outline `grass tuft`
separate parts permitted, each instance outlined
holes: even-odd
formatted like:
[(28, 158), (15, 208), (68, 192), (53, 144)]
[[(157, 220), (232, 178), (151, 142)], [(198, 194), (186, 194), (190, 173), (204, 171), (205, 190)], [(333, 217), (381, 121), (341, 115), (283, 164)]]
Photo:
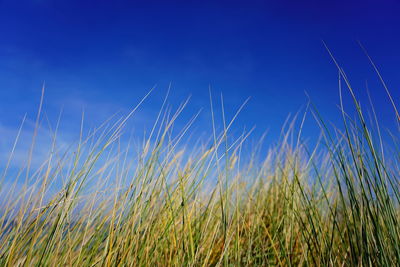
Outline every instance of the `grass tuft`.
[[(343, 70), (337, 64), (339, 73), (340, 110), (344, 126), (331, 128), (327, 125), (311, 101), (303, 117), (289, 121), (278, 143), (270, 147), (267, 153), (261, 153), (261, 146), (255, 146), (251, 153), (244, 152), (243, 147), (251, 131), (245, 132), (234, 140), (230, 134), (231, 127), (243, 105), (229, 122), (223, 112), (222, 132), (218, 132), (211, 93), (212, 134), (209, 143), (195, 145), (182, 143), (197, 115), (192, 118), (176, 135), (173, 130), (175, 122), (187, 104), (187, 101), (173, 113), (164, 101), (151, 131), (142, 143), (137, 146), (123, 138), (125, 124), (140, 105), (114, 123), (108, 121), (85, 136), (83, 132), (83, 116), (79, 141), (67, 150), (60, 150), (57, 145), (57, 126), (53, 133), (51, 152), (38, 168), (31, 167), (37, 129), (34, 133), (28, 163), (18, 171), (8, 171), (22, 127), (19, 131), (4, 172), (0, 186), (2, 211), (0, 215), (0, 266), (120, 266), (247, 266), (262, 265), (295, 266), (299, 265), (328, 266), (395, 266), (400, 264), (400, 219), (399, 162), (396, 137), (391, 145), (384, 145), (374, 109), (374, 126), (367, 122), (362, 108)], [(303, 125), (308, 113), (312, 115), (320, 127), (321, 135), (313, 147), (306, 145), (301, 136)], [(355, 108), (355, 116), (347, 114), (342, 102), (343, 90), (350, 92)], [(4, 179), (16, 181), (13, 186), (5, 186)], [(24, 180), (22, 188), (16, 185), (20, 179)], [(52, 188), (58, 184), (60, 188), (54, 194)], [(36, 124), (39, 128), (40, 107)], [(389, 95), (391, 103), (395, 107), (393, 98)]]

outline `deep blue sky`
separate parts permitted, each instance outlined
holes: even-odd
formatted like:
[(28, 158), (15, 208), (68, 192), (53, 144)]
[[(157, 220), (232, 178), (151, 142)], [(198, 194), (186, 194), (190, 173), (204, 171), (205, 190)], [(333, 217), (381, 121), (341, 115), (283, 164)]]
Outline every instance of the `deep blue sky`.
[[(296, 112), (307, 102), (306, 90), (327, 120), (337, 121), (340, 116), (336, 106), (338, 102), (337, 71), (321, 41), (325, 41), (347, 73), (363, 103), (368, 104), (364, 87), (367, 80), (383, 125), (393, 125), (394, 118), (389, 102), (372, 69), (356, 41), (361, 42), (379, 67), (396, 101), (400, 103), (400, 15), (400, 1), (228, 1), (132, 1), (0, 0), (0, 127), (3, 138), (8, 138), (7, 133), (11, 135), (26, 111), (32, 121), (39, 101), (42, 82), (46, 81), (45, 109), (53, 123), (59, 110), (64, 107), (64, 124), (67, 130), (72, 120), (78, 125), (82, 107), (86, 109), (88, 122), (97, 123), (119, 110), (126, 112), (153, 86), (157, 84), (157, 89), (134, 120), (141, 127), (153, 119), (169, 84), (172, 83), (170, 102), (175, 107), (189, 95), (193, 97), (183, 117), (188, 118), (201, 108), (205, 108), (196, 127), (201, 130), (210, 125), (208, 88), (210, 84), (215, 96), (224, 95), (227, 116), (231, 117), (245, 99), (252, 98), (237, 121), (237, 128), (257, 126), (256, 137), (269, 128), (272, 138), (276, 137), (287, 115)], [(309, 130), (307, 134), (312, 135), (316, 132)]]

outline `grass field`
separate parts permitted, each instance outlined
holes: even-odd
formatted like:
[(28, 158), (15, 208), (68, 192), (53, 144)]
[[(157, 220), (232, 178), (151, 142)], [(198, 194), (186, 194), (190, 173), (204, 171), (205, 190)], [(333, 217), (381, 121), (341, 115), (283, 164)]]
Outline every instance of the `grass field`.
[[(287, 124), (280, 140), (266, 150), (261, 146), (255, 145), (251, 153), (242, 151), (250, 131), (234, 139), (230, 136), (233, 121), (240, 111), (229, 122), (223, 114), (223, 125), (214, 125), (215, 115), (212, 111), (213, 131), (209, 133), (210, 141), (196, 145), (182, 143), (193, 121), (189, 121), (177, 134), (173, 134), (173, 126), (186, 104), (171, 112), (164, 102), (153, 128), (139, 146), (122, 141), (125, 124), (136, 108), (126, 117), (106, 122), (87, 134), (81, 133), (79, 141), (67, 150), (59, 150), (57, 146), (57, 126), (53, 131), (52, 149), (42, 165), (36, 168), (29, 166), (35, 152), (27, 152), (28, 162), (17, 173), (6, 169), (2, 178), (0, 230), (0, 266), (9, 266), (252, 266), (256, 265), (291, 266), (395, 266), (400, 264), (400, 226), (399, 153), (397, 149), (398, 127), (391, 140), (382, 139), (378, 122), (374, 112), (371, 121), (366, 118), (344, 73), (340, 73), (340, 93), (345, 90), (353, 96), (355, 113), (349, 116), (342, 107), (337, 111), (343, 114), (343, 124), (333, 127), (327, 125), (312, 102), (308, 106), (306, 114), (314, 119), (321, 129), (320, 138), (315, 137), (312, 147), (306, 145), (301, 138), (304, 116), (300, 115)], [(4, 183), (12, 173), (15, 177), (11, 181), (20, 181), (5, 190)], [(394, 116), (400, 119), (393, 100)], [(54, 194), (55, 184), (61, 184)]]

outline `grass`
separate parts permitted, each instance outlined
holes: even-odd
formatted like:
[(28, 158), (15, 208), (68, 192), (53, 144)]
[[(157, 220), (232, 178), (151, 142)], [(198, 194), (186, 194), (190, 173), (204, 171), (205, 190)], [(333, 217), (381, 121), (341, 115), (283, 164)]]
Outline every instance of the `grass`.
[[(270, 147), (267, 153), (261, 153), (261, 146), (255, 146), (251, 153), (242, 151), (250, 131), (233, 140), (228, 133), (242, 106), (231, 121), (227, 121), (223, 112), (223, 129), (218, 133), (211, 100), (212, 126), (211, 141), (202, 145), (182, 142), (196, 116), (183, 127), (179, 134), (173, 134), (174, 124), (188, 102), (182, 105), (173, 113), (164, 101), (151, 132), (139, 146), (124, 142), (123, 130), (128, 118), (132, 116), (140, 104), (126, 117), (108, 121), (85, 136), (82, 128), (79, 141), (66, 151), (57, 147), (57, 126), (53, 131), (52, 147), (48, 157), (36, 170), (29, 166), (34, 155), (35, 131), (27, 165), (15, 174), (14, 180), (25, 180), (21, 189), (16, 184), (6, 191), (3, 186), (1, 199), (3, 210), (0, 219), (0, 266), (54, 266), (58, 265), (91, 266), (250, 266), (259, 265), (298, 266), (387, 266), (400, 264), (399, 191), (399, 155), (395, 133), (391, 146), (382, 140), (374, 109), (372, 124), (367, 122), (362, 109), (344, 72), (339, 68), (340, 111), (343, 118), (343, 127), (332, 128), (327, 126), (316, 108), (310, 103), (304, 116), (288, 123), (278, 143)], [(302, 141), (301, 134), (306, 114), (312, 114), (321, 129), (321, 137), (311, 149)], [(354, 99), (355, 117), (346, 114), (342, 102), (343, 86)], [(61, 186), (57, 192), (50, 194), (51, 188), (59, 182)], [(9, 176), (7, 163), (2, 181)], [(397, 110), (393, 98), (389, 96), (397, 117)], [(40, 120), (39, 111), (37, 128)]]

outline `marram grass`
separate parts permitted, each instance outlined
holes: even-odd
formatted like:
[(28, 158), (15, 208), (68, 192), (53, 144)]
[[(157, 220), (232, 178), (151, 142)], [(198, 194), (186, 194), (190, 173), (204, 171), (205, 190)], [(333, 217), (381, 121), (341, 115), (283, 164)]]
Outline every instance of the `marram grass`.
[[(108, 122), (84, 136), (83, 130), (76, 145), (64, 151), (57, 148), (57, 130), (53, 130), (52, 148), (48, 156), (38, 168), (30, 167), (30, 158), (36, 155), (30, 151), (28, 163), (18, 171), (8, 171), (6, 166), (3, 178), (23, 181), (23, 187), (16, 183), (1, 190), (0, 245), (0, 266), (270, 266), (394, 266), (400, 264), (399, 189), (399, 155), (395, 145), (398, 132), (393, 134), (393, 145), (386, 147), (380, 137), (380, 129), (367, 123), (359, 104), (354, 97), (356, 117), (352, 120), (341, 106), (344, 126), (330, 130), (313, 105), (308, 109), (321, 128), (321, 136), (311, 148), (302, 141), (301, 134), (304, 117), (298, 130), (294, 119), (277, 144), (270, 147), (267, 153), (257, 145), (251, 153), (242, 151), (248, 135), (244, 134), (233, 141), (229, 134), (232, 123), (223, 119), (223, 130), (219, 133), (212, 114), (213, 128), (210, 141), (204, 145), (193, 145), (191, 141), (181, 144), (192, 123), (192, 119), (178, 134), (173, 134), (174, 123), (185, 105), (173, 113), (163, 105), (151, 131), (141, 145), (126, 142), (122, 137), (123, 129), (129, 116), (114, 123)], [(342, 72), (340, 81), (348, 82)], [(353, 96), (351, 85), (345, 84)], [(55, 193), (50, 189), (59, 185)]]

